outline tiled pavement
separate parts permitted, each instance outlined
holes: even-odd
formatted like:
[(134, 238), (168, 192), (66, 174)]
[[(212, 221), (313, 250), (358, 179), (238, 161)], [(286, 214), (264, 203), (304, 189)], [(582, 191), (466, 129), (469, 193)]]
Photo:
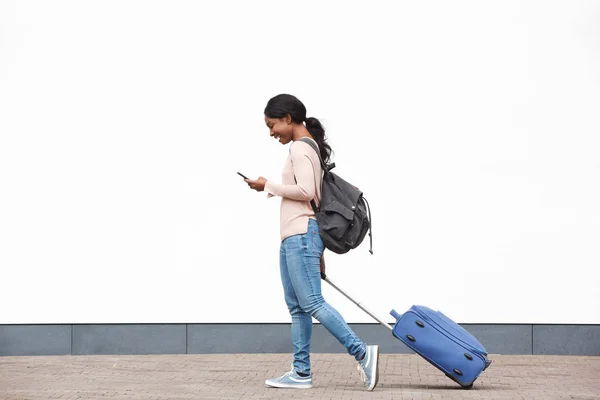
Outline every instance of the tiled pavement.
[(464, 390), (415, 354), (381, 354), (379, 386), (372, 392), (366, 392), (362, 386), (355, 362), (347, 354), (312, 354), (313, 388), (309, 390), (297, 390), (268, 388), (263, 384), (266, 378), (280, 375), (290, 369), (291, 354), (245, 354), (209, 355), (189, 354), (191, 355), (35, 356), (0, 357), (0, 399), (12, 400), (39, 399), (308, 399), (334, 400), (343, 399), (594, 399), (600, 399), (600, 357), (542, 356), (489, 356), (495, 362), (478, 378), (472, 390)]

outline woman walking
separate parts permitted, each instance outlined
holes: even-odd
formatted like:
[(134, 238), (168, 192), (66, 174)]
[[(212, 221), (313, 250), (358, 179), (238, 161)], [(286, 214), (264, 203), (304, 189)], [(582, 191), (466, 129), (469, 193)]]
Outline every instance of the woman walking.
[(329, 161), (331, 149), (326, 140), (324, 128), (316, 118), (307, 118), (306, 109), (301, 101), (289, 94), (281, 94), (270, 99), (264, 111), (264, 118), (271, 136), (284, 145), (291, 143), (289, 155), (284, 164), (281, 184), (260, 177), (256, 180), (245, 179), (251, 189), (268, 192), (268, 197), (281, 196), (280, 221), (280, 271), (286, 303), (292, 318), (292, 337), (294, 356), (292, 370), (277, 378), (268, 379), (264, 382), (271, 387), (304, 389), (312, 387), (312, 379), (310, 357), (310, 345), (312, 330), (312, 317), (318, 320), (346, 349), (358, 362), (357, 367), (368, 390), (373, 390), (377, 384), (379, 350), (377, 345), (367, 345), (354, 333), (339, 313), (325, 301), (321, 293), (321, 272), (325, 270), (323, 254), (324, 246), (319, 234), (319, 227), (310, 203), (312, 199), (319, 204), (323, 173), (319, 157), (311, 146), (299, 139), (308, 138), (315, 142), (325, 163)]

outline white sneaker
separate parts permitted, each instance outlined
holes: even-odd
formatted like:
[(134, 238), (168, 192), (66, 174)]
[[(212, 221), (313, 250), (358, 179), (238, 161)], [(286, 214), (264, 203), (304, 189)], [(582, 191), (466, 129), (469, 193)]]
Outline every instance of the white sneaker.
[(307, 377), (303, 377), (298, 374), (292, 364), (292, 370), (277, 378), (273, 378), (265, 380), (265, 384), (272, 387), (281, 388), (306, 389), (312, 388), (312, 374)]
[(366, 345), (366, 353), (364, 357), (360, 362), (359, 360), (357, 368), (361, 375), (362, 381), (366, 383), (367, 387), (367, 391), (372, 391), (378, 383), (378, 368), (379, 354), (378, 345)]

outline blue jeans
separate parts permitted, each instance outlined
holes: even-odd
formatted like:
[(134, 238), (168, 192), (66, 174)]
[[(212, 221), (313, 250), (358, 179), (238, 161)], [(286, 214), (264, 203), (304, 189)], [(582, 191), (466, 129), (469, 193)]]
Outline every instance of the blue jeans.
[(294, 235), (282, 241), (280, 249), (280, 270), (286, 303), (292, 318), (292, 339), (294, 350), (294, 360), (293, 364), (296, 370), (302, 373), (310, 373), (310, 343), (312, 331), (312, 317), (319, 321), (347, 350), (357, 360), (362, 357), (366, 349), (364, 342), (355, 334), (337, 311), (325, 301), (321, 293), (320, 259), (325, 247), (320, 237), (318, 223), (314, 219), (309, 219), (307, 234)]

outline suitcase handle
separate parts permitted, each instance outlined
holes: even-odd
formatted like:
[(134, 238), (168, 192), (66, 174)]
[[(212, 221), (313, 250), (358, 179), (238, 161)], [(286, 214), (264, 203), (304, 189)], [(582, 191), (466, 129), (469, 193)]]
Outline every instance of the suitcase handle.
[(349, 295), (340, 288), (335, 284), (321, 271), (321, 278), (332, 286), (355, 304), (373, 318), (378, 321), (381, 325), (385, 327), (393, 333), (393, 327), (373, 313), (364, 306)]
[(402, 314), (397, 313), (393, 308), (390, 312), (390, 313), (396, 320), (397, 321), (401, 318)]

